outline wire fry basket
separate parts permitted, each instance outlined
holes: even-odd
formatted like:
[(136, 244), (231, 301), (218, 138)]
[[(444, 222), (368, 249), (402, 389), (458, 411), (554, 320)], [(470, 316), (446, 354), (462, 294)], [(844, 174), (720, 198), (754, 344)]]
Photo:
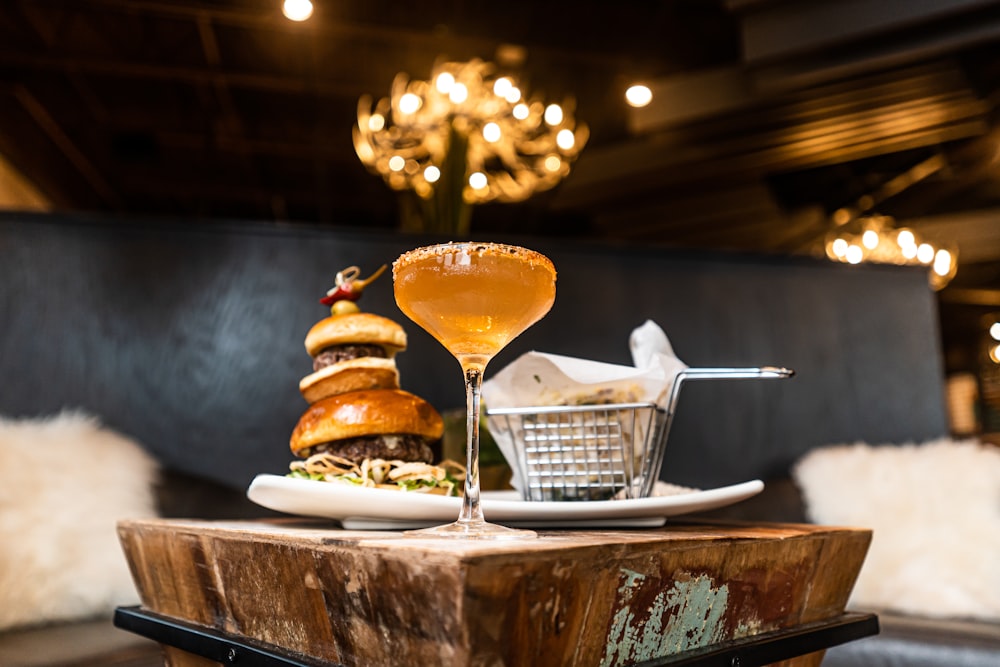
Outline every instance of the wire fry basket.
[(630, 499), (650, 496), (662, 462), (668, 428), (668, 413), (651, 403), (623, 403), (619, 404), (495, 409), (487, 411), (492, 431), (506, 431), (518, 443), (515, 449), (522, 495), (526, 500), (537, 501)]
[(486, 409), (489, 428), (514, 470), (515, 484), (524, 499), (530, 501), (576, 501), (643, 498), (651, 495), (663, 463), (666, 443), (683, 381), (698, 379), (789, 378), (795, 373), (785, 368), (761, 367), (751, 368), (685, 369), (674, 378), (665, 409), (654, 403), (622, 403), (570, 406), (540, 406)]

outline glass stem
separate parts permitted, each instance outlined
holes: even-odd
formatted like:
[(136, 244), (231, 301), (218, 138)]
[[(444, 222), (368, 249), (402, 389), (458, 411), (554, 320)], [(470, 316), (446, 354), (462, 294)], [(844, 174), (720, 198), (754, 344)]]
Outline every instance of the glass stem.
[(467, 404), (467, 443), (466, 452), (467, 456), (466, 475), (462, 506), (458, 522), (463, 523), (481, 523), (485, 521), (480, 502), (479, 451), (479, 428), (481, 404), (481, 389), (483, 369), (475, 366), (464, 366)]

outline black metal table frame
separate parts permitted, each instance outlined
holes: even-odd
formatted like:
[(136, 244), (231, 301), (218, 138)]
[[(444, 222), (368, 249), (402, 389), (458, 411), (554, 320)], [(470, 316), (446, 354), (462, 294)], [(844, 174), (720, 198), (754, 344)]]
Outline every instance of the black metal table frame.
[[(761, 666), (803, 655), (879, 633), (877, 615), (864, 613), (846, 613), (833, 619), (731, 641), (641, 663), (641, 667), (748, 667)], [(116, 608), (113, 624), (120, 628), (201, 657), (225, 664), (238, 664), (242, 667), (332, 667), (333, 663), (295, 654), (285, 649), (168, 617), (135, 606)]]

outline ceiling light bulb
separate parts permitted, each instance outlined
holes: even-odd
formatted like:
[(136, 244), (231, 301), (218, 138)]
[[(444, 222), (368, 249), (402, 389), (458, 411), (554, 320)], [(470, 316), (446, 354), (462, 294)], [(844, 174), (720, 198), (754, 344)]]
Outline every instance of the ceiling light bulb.
[(547, 106), (544, 113), (544, 118), (546, 123), (551, 126), (555, 126), (561, 123), (563, 119), (563, 111), (559, 105), (554, 103)]
[(313, 14), (313, 6), (311, 0), (284, 0), (282, 7), (283, 15), (290, 20), (298, 22), (307, 20)]
[(879, 235), (876, 231), (868, 229), (862, 234), (862, 244), (870, 250), (876, 248), (879, 243)]
[(424, 179), (429, 183), (433, 183), (438, 181), (440, 177), (440, 169), (433, 165), (429, 165), (424, 171)]
[(946, 276), (950, 273), (952, 264), (952, 257), (950, 252), (944, 249), (939, 249), (934, 258), (933, 271), (941, 276)]
[(486, 175), (481, 172), (475, 172), (469, 176), (469, 184), (473, 189), (478, 190), (485, 189), (488, 183)]
[(449, 100), (454, 104), (460, 104), (466, 101), (468, 97), (468, 88), (463, 84), (456, 81), (449, 91)]
[(398, 155), (393, 155), (389, 160), (388, 165), (391, 170), (395, 172), (402, 171), (405, 166), (406, 162), (404, 158)]
[(562, 161), (558, 155), (552, 154), (546, 157), (544, 161), (544, 165), (546, 170), (553, 173), (559, 171), (562, 164)]
[(368, 120), (368, 126), (371, 131), (376, 132), (380, 131), (384, 128), (385, 124), (385, 118), (381, 114), (375, 113), (370, 116)]
[(420, 97), (413, 93), (406, 93), (399, 98), (399, 109), (404, 114), (410, 114), (415, 112), (422, 106), (422, 101)]
[(488, 122), (483, 128), (482, 133), (484, 138), (487, 142), (494, 143), (500, 140), (501, 136), (501, 128), (496, 122)]
[(992, 361), (996, 363), (1000, 364), (1000, 345), (998, 345), (990, 348), (989, 354)]
[(506, 98), (507, 95), (513, 87), (511, 80), (505, 77), (500, 77), (494, 82), (493, 91), (498, 97)]
[(448, 72), (442, 72), (437, 77), (435, 81), (435, 86), (438, 91), (443, 94), (448, 94), (455, 82), (454, 76)]
[(846, 249), (845, 256), (848, 263), (855, 264), (859, 264), (863, 258), (863, 251), (861, 247), (857, 245), (852, 244)]
[(832, 246), (832, 250), (835, 256), (839, 258), (844, 258), (847, 252), (849, 243), (845, 239), (841, 238), (838, 238), (833, 241)]
[(989, 331), (990, 336), (995, 340), (1000, 341), (1000, 322), (995, 322), (990, 326)]
[(920, 262), (925, 264), (929, 263), (934, 259), (935, 253), (934, 249), (929, 243), (922, 243), (917, 249), (916, 257)]
[(521, 97), (521, 91), (516, 87), (512, 86), (509, 90), (504, 97), (507, 102), (511, 104), (514, 104), (520, 101)]
[(643, 107), (649, 104), (652, 99), (652, 91), (646, 86), (641, 84), (637, 84), (629, 87), (626, 91), (625, 97), (628, 104), (633, 107)]
[(572, 131), (568, 129), (564, 129), (559, 131), (556, 137), (556, 143), (558, 147), (564, 150), (568, 150), (572, 149), (575, 143), (575, 137)]
[(514, 107), (512, 111), (512, 115), (518, 120), (524, 120), (528, 118), (530, 111), (528, 105), (523, 103), (519, 103)]
[(897, 243), (902, 248), (915, 247), (915, 236), (909, 229), (899, 229), (897, 236)]

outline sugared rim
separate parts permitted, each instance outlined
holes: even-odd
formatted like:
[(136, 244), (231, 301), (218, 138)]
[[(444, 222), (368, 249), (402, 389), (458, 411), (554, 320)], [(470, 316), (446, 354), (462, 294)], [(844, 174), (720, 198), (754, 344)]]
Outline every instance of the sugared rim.
[(464, 242), (451, 242), (415, 248), (400, 255), (393, 263), (393, 276), (395, 280), (397, 270), (402, 266), (432, 256), (439, 256), (452, 253), (457, 249), (466, 249), (476, 254), (516, 255), (532, 264), (540, 265), (546, 267), (555, 275), (555, 267), (551, 260), (541, 253), (524, 247), (503, 243), (462, 241)]

